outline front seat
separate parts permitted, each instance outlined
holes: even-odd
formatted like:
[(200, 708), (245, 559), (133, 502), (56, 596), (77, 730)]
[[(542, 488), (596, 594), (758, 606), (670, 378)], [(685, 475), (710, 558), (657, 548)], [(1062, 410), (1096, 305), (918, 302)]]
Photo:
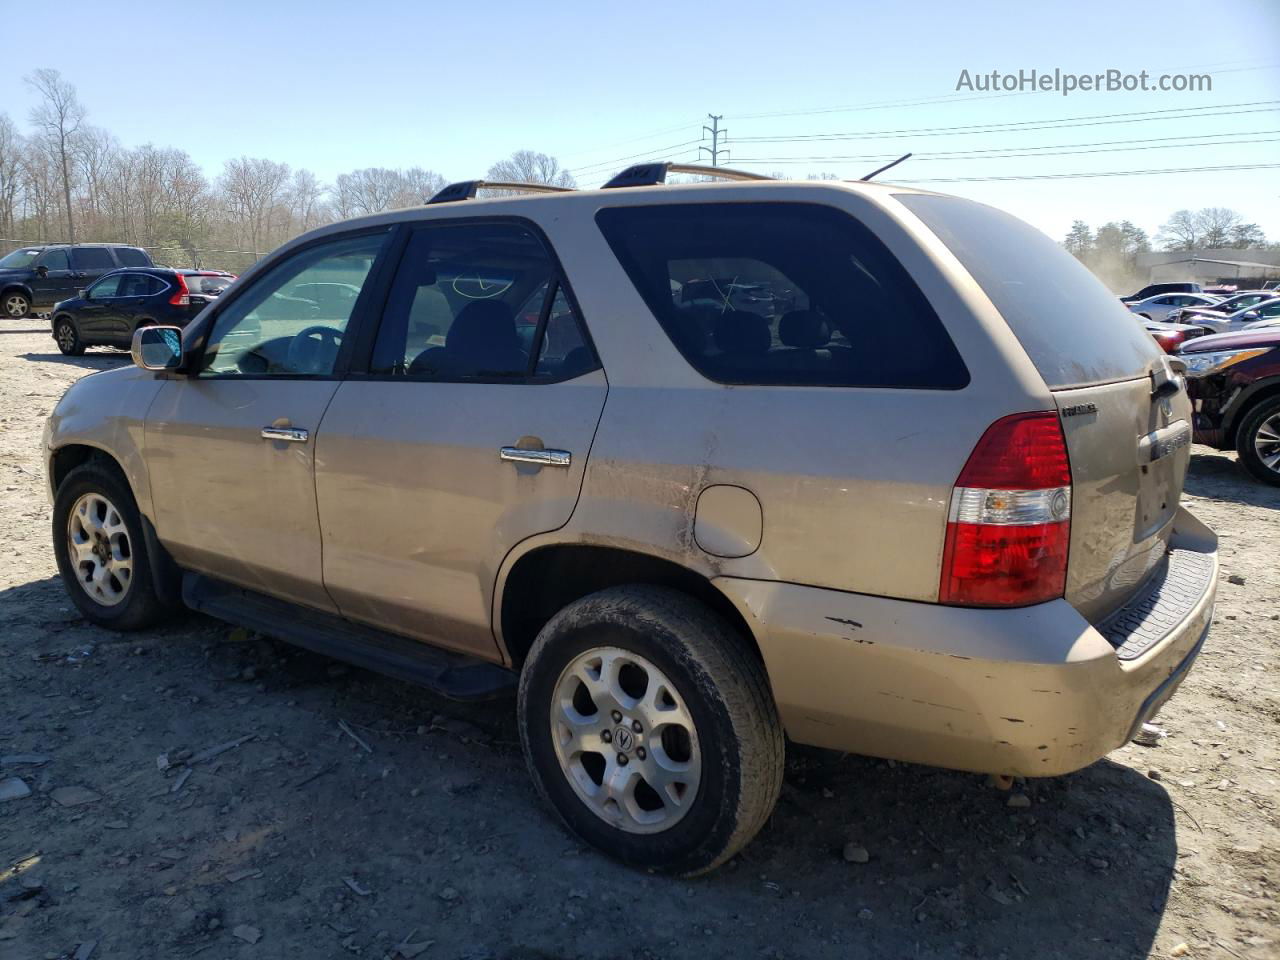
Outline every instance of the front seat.
[(478, 300), (467, 304), (453, 321), (447, 334), (444, 346), (428, 349), (416, 357), (408, 369), (411, 374), (428, 373), (450, 376), (503, 376), (524, 375), (529, 359), (521, 348), (512, 311), (504, 303), (494, 300)]

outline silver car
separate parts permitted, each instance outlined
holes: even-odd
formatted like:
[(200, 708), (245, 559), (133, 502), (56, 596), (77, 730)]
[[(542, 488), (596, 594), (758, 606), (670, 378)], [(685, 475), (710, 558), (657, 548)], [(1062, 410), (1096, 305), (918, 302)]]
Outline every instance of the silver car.
[(1217, 586), (1217, 538), (1179, 503), (1190, 454), (1191, 406), (1175, 364), (1076, 259), (1021, 220), (968, 200), (875, 183), (741, 181), (660, 185), (668, 165), (646, 165), (607, 189), (474, 199), (478, 183), (453, 185), (427, 205), (326, 226), (290, 242), (246, 273), (185, 329), (147, 327), (134, 340), (135, 367), (87, 376), (70, 388), (50, 417), (45, 439), (56, 556), (70, 597), (91, 622), (119, 630), (146, 628), (182, 605), (466, 699), (517, 695), (511, 715), (537, 788), (573, 832), (628, 864), (692, 875), (716, 867), (748, 843), (769, 817), (781, 785), (786, 741), (1008, 777), (1054, 776), (1082, 768), (1124, 743), (1172, 696), (1206, 640)]
[(1145, 319), (1163, 322), (1169, 319), (1169, 314), (1176, 310), (1185, 310), (1189, 308), (1211, 306), (1219, 303), (1221, 298), (1203, 294), (1187, 293), (1177, 293), (1173, 294), (1162, 294), (1127, 304), (1130, 311)]

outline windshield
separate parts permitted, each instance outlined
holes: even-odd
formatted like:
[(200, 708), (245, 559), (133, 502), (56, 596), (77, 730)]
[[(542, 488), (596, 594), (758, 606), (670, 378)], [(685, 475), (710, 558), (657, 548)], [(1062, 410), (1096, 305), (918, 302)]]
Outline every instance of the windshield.
[(7, 269), (17, 269), (29, 267), (40, 253), (41, 249), (20, 249), (12, 252), (0, 259), (0, 268)]

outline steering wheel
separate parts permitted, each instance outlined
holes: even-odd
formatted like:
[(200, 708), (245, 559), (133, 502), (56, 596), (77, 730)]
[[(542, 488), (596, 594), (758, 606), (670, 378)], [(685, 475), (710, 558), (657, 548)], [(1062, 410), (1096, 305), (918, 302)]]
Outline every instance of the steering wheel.
[(295, 335), (290, 342), (286, 358), (286, 369), (295, 373), (327, 374), (332, 371), (342, 340), (343, 332), (332, 327), (321, 325), (314, 325), (305, 328)]

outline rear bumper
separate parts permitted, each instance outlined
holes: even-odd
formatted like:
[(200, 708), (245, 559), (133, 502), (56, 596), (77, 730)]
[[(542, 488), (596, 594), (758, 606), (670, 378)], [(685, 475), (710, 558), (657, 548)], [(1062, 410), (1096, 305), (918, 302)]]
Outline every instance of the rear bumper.
[[(873, 597), (783, 583), (721, 578), (713, 582), (737, 605), (756, 634), (787, 734), (799, 743), (956, 769), (1024, 776), (1054, 776), (1084, 767), (1121, 745), (1170, 698), (1194, 662), (1211, 623), (1218, 571), (1216, 536), (1183, 508), (1175, 519), (1171, 548), (1200, 553), (1211, 572), (1198, 596), (1188, 596), (1159, 637), (1134, 658), (1123, 661), (1110, 641), (1064, 600), (1011, 610), (970, 609)], [(1142, 590), (1135, 605), (1151, 594)]]

